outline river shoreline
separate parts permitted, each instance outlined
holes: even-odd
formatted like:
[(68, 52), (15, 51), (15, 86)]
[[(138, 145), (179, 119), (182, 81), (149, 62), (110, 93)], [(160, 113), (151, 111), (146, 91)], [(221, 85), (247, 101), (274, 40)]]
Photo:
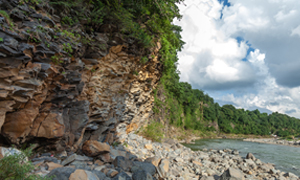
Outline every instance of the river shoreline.
[(267, 144), (280, 145), (294, 147), (300, 147), (300, 139), (297, 139), (290, 141), (283, 139), (274, 138), (270, 138), (270, 136), (251, 135), (237, 134), (219, 134), (218, 136), (216, 133), (214, 137), (213, 135), (200, 137), (199, 136), (191, 135), (182, 140), (177, 140), (181, 143), (186, 144), (195, 144), (196, 139), (197, 140), (204, 139), (240, 139), (244, 141), (251, 142), (262, 143)]
[[(277, 169), (274, 164), (262, 162), (260, 159), (253, 157), (255, 156), (249, 152), (247, 156), (242, 157), (237, 150), (225, 149), (221, 150), (205, 149), (196, 151), (192, 151), (190, 148), (183, 146), (175, 140), (171, 139), (164, 139), (162, 143), (152, 142), (143, 138), (135, 134), (124, 134), (120, 136), (120, 140), (122, 143), (126, 142), (126, 146), (125, 149), (134, 155), (146, 161), (152, 162), (157, 167), (159, 174), (156, 178), (167, 179), (178, 179), (217, 180), (223, 180), (231, 178), (242, 179), (256, 179), (260, 180), (265, 179), (299, 179), (298, 175), (288, 172), (283, 172)], [(236, 174), (229, 178), (228, 174), (235, 172)]]
[[(124, 179), (129, 180), (152, 179), (163, 179), (186, 180), (226, 180), (230, 179), (259, 180), (269, 179), (292, 180), (299, 180), (298, 176), (290, 172), (282, 171), (276, 168), (274, 164), (270, 163), (266, 163), (255, 157), (253, 154), (241, 155), (239, 151), (232, 149), (213, 150), (203, 149), (204, 150), (193, 151), (189, 148), (184, 146), (174, 139), (163, 139), (161, 143), (153, 142), (133, 133), (120, 132), (118, 138), (119, 143), (114, 146), (98, 143), (100, 147), (99, 151), (106, 147), (106, 154), (102, 154), (96, 157), (86, 156), (84, 154), (68, 153), (67, 152), (56, 154), (46, 153), (38, 154), (31, 160), (34, 165), (38, 167), (34, 173), (40, 175), (49, 177), (55, 175), (57, 177), (52, 180), (70, 179), (85, 174), (83, 179), (87, 180), (92, 179), (98, 180), (102, 179), (107, 180), (115, 180)], [(99, 149), (92, 149), (94, 151)]]
[(268, 144), (281, 145), (295, 147), (300, 147), (300, 140), (295, 140), (291, 141), (279, 139), (271, 138), (258, 139), (254, 138), (245, 138), (247, 139), (243, 139), (243, 141), (253, 142), (260, 143)]

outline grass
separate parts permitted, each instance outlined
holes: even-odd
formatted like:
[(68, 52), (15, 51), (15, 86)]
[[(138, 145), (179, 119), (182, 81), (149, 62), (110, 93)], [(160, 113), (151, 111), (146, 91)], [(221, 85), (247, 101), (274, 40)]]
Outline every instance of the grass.
[(55, 55), (51, 57), (52, 62), (57, 65), (63, 63), (62, 59), (61, 61), (62, 56), (58, 54), (55, 54)]
[(158, 122), (151, 122), (149, 125), (141, 130), (141, 136), (142, 134), (145, 138), (150, 139), (157, 142), (161, 142), (162, 138), (163, 138), (164, 132), (163, 130), (164, 128), (163, 124), (162, 124)]
[(7, 23), (11, 25), (12, 22), (11, 21), (10, 17), (7, 13), (6, 11), (2, 10), (0, 10), (0, 15), (6, 19)]
[(142, 57), (140, 61), (142, 64), (146, 64), (148, 62), (148, 58), (146, 57)]

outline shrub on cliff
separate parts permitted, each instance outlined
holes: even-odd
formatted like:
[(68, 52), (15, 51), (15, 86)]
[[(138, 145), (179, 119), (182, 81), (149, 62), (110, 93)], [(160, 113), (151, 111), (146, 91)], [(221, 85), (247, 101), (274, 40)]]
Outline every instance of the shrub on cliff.
[(34, 166), (30, 161), (26, 160), (29, 158), (26, 158), (32, 154), (30, 147), (20, 153), (15, 153), (14, 155), (10, 155), (6, 156), (1, 159), (0, 160), (0, 179), (3, 180), (50, 180), (53, 178), (44, 178), (40, 176), (30, 173), (34, 170)]
[(142, 129), (141, 133), (145, 138), (150, 139), (157, 142), (161, 142), (161, 141), (163, 137), (164, 131), (163, 133), (163, 128), (164, 128), (163, 124), (162, 124), (158, 122), (151, 122), (148, 126), (143, 129)]

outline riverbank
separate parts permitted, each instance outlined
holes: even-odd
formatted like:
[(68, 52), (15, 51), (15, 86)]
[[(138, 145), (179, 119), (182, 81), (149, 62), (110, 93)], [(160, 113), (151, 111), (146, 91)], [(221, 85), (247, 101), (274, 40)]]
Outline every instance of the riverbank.
[(120, 142), (126, 143), (125, 149), (134, 155), (146, 161), (150, 162), (156, 166), (158, 174), (155, 176), (156, 178), (171, 179), (198, 179), (202, 180), (211, 179), (211, 180), (216, 179), (224, 180), (229, 177), (239, 179), (287, 179), (298, 179), (298, 177), (292, 173), (288, 173), (282, 172), (274, 167), (274, 165), (269, 163), (265, 163), (255, 157), (250, 153), (245, 157), (241, 157), (238, 151), (229, 149), (219, 150), (211, 150), (193, 151), (174, 140), (170, 139), (165, 139), (162, 143), (152, 142), (143, 138), (135, 134), (124, 134), (120, 136)]
[(279, 139), (271, 138), (258, 139), (254, 138), (245, 138), (247, 139), (243, 139), (243, 141), (253, 142), (262, 143), (268, 144), (283, 145), (296, 147), (300, 147), (300, 140), (295, 140), (291, 141)]
[[(259, 138), (266, 138), (270, 136), (253, 135), (239, 134), (227, 134), (219, 133), (215, 131), (203, 131), (197, 130), (185, 129), (182, 127), (178, 127), (168, 124), (163, 124), (162, 122), (161, 126), (156, 126), (149, 130), (152, 133), (146, 133), (145, 129), (141, 129), (138, 133), (140, 135), (150, 140), (156, 139), (167, 138), (174, 139), (178, 140), (178, 142), (186, 144), (192, 144), (196, 141), (194, 140), (203, 139), (243, 139), (250, 138), (254, 139)], [(161, 134), (161, 136), (158, 135)]]
[(52, 180), (77, 180), (80, 178), (84, 180), (98, 180), (102, 179), (109, 180), (119, 180), (123, 179), (130, 180), (139, 180), (144, 179), (148, 180), (157, 179), (192, 180), (213, 180), (240, 179), (251, 180), (255, 179), (260, 180), (267, 179), (296, 180), (300, 178), (292, 173), (283, 172), (275, 168), (274, 164), (265, 163), (255, 157), (249, 152), (246, 157), (240, 156), (238, 151), (229, 149), (217, 150), (210, 150), (204, 149), (201, 151), (193, 151), (189, 148), (184, 146), (177, 141), (172, 139), (164, 139), (161, 143), (153, 142), (133, 133), (127, 134), (125, 131), (118, 134), (118, 140), (119, 144), (115, 143), (113, 146), (95, 141), (87, 142), (83, 147), (84, 153), (77, 154), (70, 152), (63, 152), (54, 154), (48, 153), (38, 154), (31, 160), (36, 167), (35, 173), (46, 177), (57, 176)]

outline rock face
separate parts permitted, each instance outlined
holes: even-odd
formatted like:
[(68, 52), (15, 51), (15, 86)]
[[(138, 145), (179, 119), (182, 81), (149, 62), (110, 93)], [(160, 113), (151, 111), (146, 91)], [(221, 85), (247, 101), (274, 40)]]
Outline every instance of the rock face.
[[(26, 3), (20, 4), (6, 0), (1, 0), (0, 10), (6, 11), (10, 16), (13, 26), (0, 14), (0, 18), (4, 21), (0, 28), (0, 78), (0, 134), (10, 143), (19, 144), (29, 141), (47, 145), (51, 148), (62, 149), (67, 148), (77, 150), (85, 141), (90, 140), (112, 143), (115, 137), (116, 125), (123, 123), (124, 128), (129, 132), (138, 128), (145, 122), (151, 114), (152, 106), (154, 99), (151, 94), (160, 77), (161, 65), (158, 59), (159, 43), (146, 54), (141, 54), (135, 42), (129, 42), (118, 33), (106, 34), (105, 25), (97, 32), (87, 33), (81, 24), (74, 24), (74, 27), (61, 26), (58, 10), (51, 7), (46, 3), (41, 3), (34, 8)], [(149, 61), (143, 65), (140, 60), (142, 56), (148, 57)], [(110, 43), (115, 37), (119, 39), (118, 43)], [(91, 41), (83, 43), (81, 39), (90, 39)]]

